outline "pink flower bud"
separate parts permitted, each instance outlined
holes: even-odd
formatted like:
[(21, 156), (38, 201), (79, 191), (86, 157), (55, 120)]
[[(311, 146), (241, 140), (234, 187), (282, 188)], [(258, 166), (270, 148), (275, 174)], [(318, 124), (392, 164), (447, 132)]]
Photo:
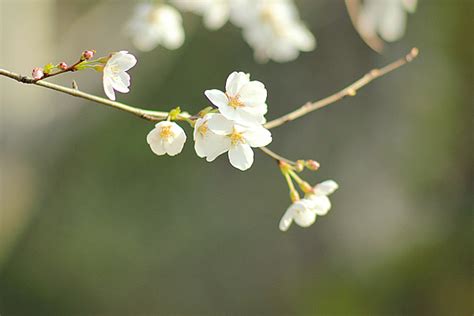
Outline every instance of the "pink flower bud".
[(59, 63), (58, 67), (63, 70), (65, 70), (69, 67), (68, 66), (65, 62), (60, 62), (62, 63)]
[(294, 166), (296, 171), (299, 172), (303, 171), (305, 164), (304, 166), (304, 161), (302, 160), (297, 160), (295, 166)]
[(42, 68), (38, 67), (35, 67), (32, 72), (32, 77), (36, 80), (38, 80), (44, 77), (44, 73)]
[(320, 166), (320, 165), (317, 161), (311, 160), (307, 160), (306, 163), (306, 167), (311, 170), (314, 171), (318, 170)]
[(83, 52), (82, 57), (86, 60), (91, 60), (89, 59), (93, 58), (94, 54), (94, 51), (88, 50), (87, 50)]

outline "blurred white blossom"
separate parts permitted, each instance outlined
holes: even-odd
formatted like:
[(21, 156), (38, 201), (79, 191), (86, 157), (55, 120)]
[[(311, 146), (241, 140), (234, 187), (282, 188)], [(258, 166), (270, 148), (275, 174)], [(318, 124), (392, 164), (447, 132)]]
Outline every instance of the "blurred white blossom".
[(271, 133), (262, 126), (254, 126), (250, 127), (241, 125), (227, 119), (222, 114), (215, 114), (207, 120), (207, 128), (215, 134), (225, 137), (220, 142), (209, 142), (206, 146), (206, 151), (217, 157), (221, 153), (228, 152), (229, 161), (234, 167), (243, 171), (246, 170), (252, 166), (254, 159), (254, 154), (252, 148), (256, 148), (268, 145), (272, 140)]
[(134, 15), (127, 25), (127, 31), (132, 38), (133, 43), (136, 48), (142, 51), (150, 51), (160, 44), (166, 48), (172, 50), (181, 47), (185, 38), (184, 30), (182, 24), (182, 18), (179, 12), (171, 6), (162, 4), (141, 3), (136, 6)]
[(156, 124), (154, 129), (147, 134), (147, 142), (150, 146), (153, 152), (157, 155), (162, 155), (167, 154), (171, 156), (174, 156), (180, 153), (182, 150), (186, 141), (186, 135), (183, 129), (177, 124), (174, 122), (164, 121)]
[(369, 38), (376, 36), (378, 33), (385, 41), (392, 42), (398, 40), (404, 35), (406, 26), (407, 12), (414, 13), (416, 9), (417, 0), (365, 0), (360, 10), (357, 20), (357, 27), (362, 37)]
[(209, 29), (216, 30), (222, 27), (229, 19), (231, 13), (231, 9), (236, 7), (236, 5), (242, 0), (172, 0), (172, 2), (175, 6), (184, 11), (188, 11), (203, 16), (205, 26)]
[(267, 99), (267, 91), (262, 83), (258, 81), (250, 81), (250, 75), (242, 72), (233, 72), (228, 76), (226, 83), (226, 93), (216, 89), (204, 91), (206, 96), (219, 110), (223, 116), (240, 124), (249, 126), (254, 125), (262, 125), (265, 121), (264, 115), (267, 113), (266, 97)]
[(239, 9), (233, 15), (233, 23), (243, 28), (243, 37), (254, 50), (254, 54), (257, 61), (265, 62), (270, 59), (279, 62), (286, 62), (296, 59), (299, 55), (300, 51), (306, 52), (314, 50), (316, 45), (316, 41), (313, 35), (301, 20), (296, 6), (292, 0), (247, 0), (245, 5), (241, 5)]
[(316, 185), (313, 189), (313, 193), (308, 194), (302, 199), (295, 202), (287, 209), (280, 222), (279, 227), (281, 231), (287, 231), (293, 221), (298, 225), (302, 227), (309, 227), (315, 222), (317, 215), (322, 216), (327, 214), (331, 207), (331, 204), (328, 195), (332, 194), (338, 187), (338, 184), (332, 180), (328, 180)]
[(108, 98), (115, 101), (115, 94), (114, 90), (124, 93), (128, 93), (130, 84), (130, 75), (126, 71), (134, 67), (137, 62), (136, 58), (131, 54), (126, 51), (121, 51), (112, 54), (105, 65), (103, 71), (103, 84), (104, 90)]

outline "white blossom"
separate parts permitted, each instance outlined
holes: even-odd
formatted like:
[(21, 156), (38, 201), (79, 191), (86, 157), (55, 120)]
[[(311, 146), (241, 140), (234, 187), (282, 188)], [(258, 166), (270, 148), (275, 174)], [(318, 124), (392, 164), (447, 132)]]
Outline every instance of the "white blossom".
[(304, 227), (308, 227), (314, 223), (316, 219), (316, 214), (312, 208), (312, 204), (309, 200), (305, 199), (301, 199), (293, 203), (287, 210), (280, 221), (279, 227), (281, 231), (286, 231), (294, 220), (299, 226)]
[(243, 171), (251, 167), (254, 160), (254, 154), (252, 148), (256, 148), (268, 145), (272, 140), (271, 133), (262, 126), (247, 126), (241, 125), (227, 119), (222, 114), (216, 114), (207, 119), (207, 128), (215, 134), (224, 137), (217, 142), (202, 140), (206, 143), (198, 145), (204, 147), (202, 154), (206, 154), (208, 158), (214, 159), (223, 152), (228, 152), (229, 161), (234, 167)]
[(213, 117), (219, 114), (210, 113), (201, 118), (197, 119), (194, 128), (194, 132), (195, 150), (198, 156), (202, 158), (206, 157), (207, 162), (211, 162), (214, 160), (220, 155), (224, 153), (228, 150), (228, 143), (229, 141), (227, 136), (217, 134), (210, 129), (208, 125), (208, 121)]
[(359, 14), (357, 21), (357, 27), (362, 36), (368, 38), (376, 36), (378, 33), (385, 41), (392, 42), (398, 40), (404, 35), (406, 26), (407, 12), (413, 13), (416, 10), (417, 0), (365, 0)]
[(183, 129), (177, 124), (174, 122), (164, 121), (156, 124), (154, 129), (147, 134), (147, 142), (150, 146), (153, 152), (157, 155), (162, 155), (167, 154), (171, 156), (175, 156), (181, 152), (184, 146), (186, 139), (186, 135)]
[(103, 71), (103, 84), (104, 90), (108, 98), (115, 101), (115, 94), (114, 90), (124, 93), (128, 93), (130, 84), (130, 75), (126, 71), (134, 67), (137, 62), (136, 58), (131, 54), (126, 51), (118, 51), (120, 52), (113, 53), (105, 65)]
[(239, 0), (173, 0), (172, 2), (175, 6), (184, 11), (188, 11), (203, 16), (205, 26), (209, 29), (216, 30), (222, 27), (229, 19), (231, 13), (231, 9)]
[(226, 83), (226, 93), (216, 89), (204, 91), (206, 96), (219, 110), (221, 114), (229, 120), (233, 120), (240, 124), (249, 126), (254, 125), (262, 125), (265, 121), (264, 115), (268, 112), (266, 103), (267, 93), (264, 84), (258, 81), (250, 81), (250, 75), (242, 72), (233, 72), (228, 76)]
[(161, 44), (168, 49), (177, 49), (183, 44), (185, 36), (182, 24), (182, 18), (179, 12), (169, 5), (159, 4), (155, 5), (150, 3), (143, 3), (137, 5), (133, 16), (127, 26), (127, 30), (132, 39), (134, 46), (141, 51), (150, 51)]
[(316, 185), (313, 189), (313, 193), (308, 194), (302, 199), (295, 202), (287, 209), (280, 222), (279, 227), (281, 231), (287, 231), (293, 221), (301, 227), (309, 227), (314, 223), (318, 215), (322, 216), (327, 214), (331, 207), (331, 203), (328, 197), (331, 194), (338, 188), (338, 184), (332, 180), (328, 180)]
[(286, 62), (296, 59), (299, 55), (300, 51), (306, 52), (314, 50), (316, 43), (315, 39), (313, 35), (300, 19), (297, 7), (292, 0), (247, 0), (245, 10), (243, 4), (240, 9), (235, 11), (233, 18), (233, 23), (243, 28), (243, 37), (254, 50), (255, 58), (261, 62), (265, 62), (270, 59), (279, 62)]

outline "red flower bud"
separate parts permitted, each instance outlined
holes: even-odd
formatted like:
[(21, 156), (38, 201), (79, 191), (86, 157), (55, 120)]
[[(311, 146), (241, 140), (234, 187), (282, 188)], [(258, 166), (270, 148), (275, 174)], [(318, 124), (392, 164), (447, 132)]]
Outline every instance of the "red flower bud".
[(58, 66), (61, 70), (67, 70), (68, 66), (65, 62), (61, 62)]

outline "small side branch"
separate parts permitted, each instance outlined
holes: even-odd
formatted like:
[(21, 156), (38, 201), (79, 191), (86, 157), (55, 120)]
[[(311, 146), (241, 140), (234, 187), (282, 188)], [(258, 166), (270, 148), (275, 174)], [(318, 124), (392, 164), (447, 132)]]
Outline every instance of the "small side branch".
[(271, 121), (267, 122), (264, 126), (268, 129), (277, 127), (301, 117), (311, 112), (336, 102), (347, 96), (355, 96), (357, 91), (371, 82), (376, 79), (399, 68), (415, 59), (417, 57), (419, 52), (417, 48), (413, 48), (406, 56), (380, 69), (374, 69), (366, 74), (361, 78), (353, 83), (349, 86), (330, 96), (313, 103), (309, 102), (297, 109), (285, 115)]

